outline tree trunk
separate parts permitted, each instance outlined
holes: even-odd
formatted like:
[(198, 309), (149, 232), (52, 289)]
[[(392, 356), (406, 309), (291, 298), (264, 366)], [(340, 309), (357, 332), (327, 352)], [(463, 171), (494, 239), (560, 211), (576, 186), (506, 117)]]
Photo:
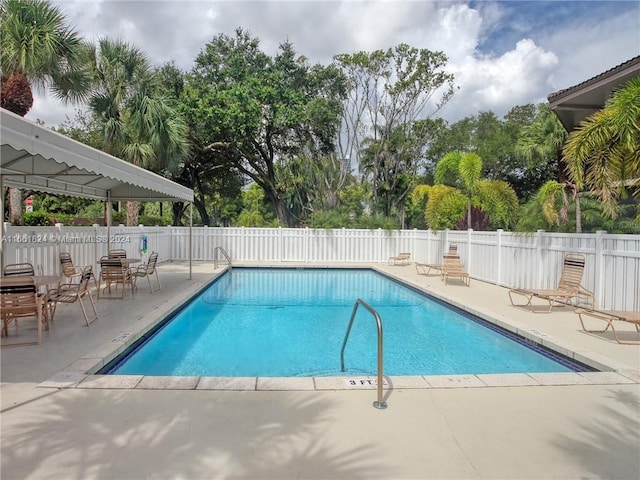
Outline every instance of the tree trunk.
[(288, 227), (291, 227), (290, 223), (290, 219), (288, 213), (285, 208), (284, 202), (279, 198), (272, 199), (277, 218), (280, 223)]
[(172, 214), (172, 218), (173, 216), (172, 222), (173, 226), (182, 226), (181, 220), (187, 205), (183, 202), (171, 202)]
[(126, 205), (127, 215), (127, 226), (137, 226), (139, 223), (139, 202), (135, 201), (127, 201)]
[(581, 212), (580, 196), (579, 193), (575, 193), (576, 217), (576, 233), (582, 233)]
[(11, 224), (16, 225), (20, 225), (22, 222), (22, 193), (20, 189), (9, 187), (9, 220)]
[(197, 196), (194, 196), (194, 205), (196, 208), (199, 214), (204, 225), (211, 226), (212, 226), (210, 222), (210, 218), (206, 210), (206, 207), (204, 202), (200, 200)]
[(281, 225), (284, 225), (291, 228), (291, 217), (284, 204), (282, 200), (275, 189), (268, 184), (267, 188), (263, 187), (263, 189), (273, 206), (276, 214), (276, 216)]

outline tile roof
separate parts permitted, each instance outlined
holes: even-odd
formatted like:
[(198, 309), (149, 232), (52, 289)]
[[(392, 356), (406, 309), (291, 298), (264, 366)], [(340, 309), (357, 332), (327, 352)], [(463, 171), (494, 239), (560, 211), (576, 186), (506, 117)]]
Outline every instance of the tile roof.
[(549, 102), (552, 102), (558, 98), (578, 90), (613, 75), (630, 67), (636, 64), (640, 64), (640, 55), (633, 58), (600, 74), (571, 87), (557, 91), (548, 95)]

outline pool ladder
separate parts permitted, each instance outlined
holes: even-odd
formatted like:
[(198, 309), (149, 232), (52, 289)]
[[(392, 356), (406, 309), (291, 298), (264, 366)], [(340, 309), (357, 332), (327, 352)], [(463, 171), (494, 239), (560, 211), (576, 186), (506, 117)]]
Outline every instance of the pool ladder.
[(362, 306), (370, 312), (375, 318), (377, 326), (378, 342), (377, 381), (377, 401), (373, 401), (373, 406), (379, 409), (383, 409), (387, 408), (387, 404), (383, 399), (383, 331), (381, 319), (377, 311), (360, 298), (358, 298), (354, 305), (349, 323), (342, 346), (341, 353), (341, 371), (345, 372), (344, 356), (344, 352), (357, 311), (359, 306)]
[(227, 252), (225, 251), (223, 247), (218, 246), (214, 248), (214, 268), (217, 269), (219, 264), (219, 254), (220, 254), (225, 258), (227, 263), (229, 266), (229, 271), (231, 271), (232, 265), (231, 259)]

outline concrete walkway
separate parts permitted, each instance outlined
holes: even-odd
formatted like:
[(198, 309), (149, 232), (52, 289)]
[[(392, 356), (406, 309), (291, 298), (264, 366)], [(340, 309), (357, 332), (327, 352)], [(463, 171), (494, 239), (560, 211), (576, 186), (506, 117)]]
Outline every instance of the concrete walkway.
[(97, 361), (103, 361), (161, 316), (170, 313), (175, 304), (206, 284), (215, 274), (211, 264), (195, 264), (191, 281), (185, 264), (166, 263), (159, 267), (164, 290), (151, 294), (142, 281), (134, 298), (98, 301), (99, 319), (86, 328), (77, 305), (62, 305), (41, 345), (1, 349), (1, 479), (236, 479), (363, 479), (484, 478), (488, 479), (589, 478), (638, 479), (640, 468), (640, 347), (615, 344), (608, 334), (592, 335), (581, 332), (576, 314), (559, 310), (550, 315), (534, 314), (511, 306), (505, 288), (472, 280), (470, 288), (453, 281), (446, 287), (437, 276), (417, 276), (414, 266), (398, 267), (375, 265), (380, 270), (537, 341), (606, 371), (550, 377), (473, 376), (408, 379), (401, 377), (388, 379), (394, 388), (386, 392), (387, 410), (373, 409), (374, 389), (348, 389), (342, 384), (290, 390), (285, 384), (255, 381), (251, 389), (229, 390), (230, 386), (199, 378), (187, 386), (148, 383), (138, 377), (133, 383), (104, 384), (101, 376), (91, 375)]

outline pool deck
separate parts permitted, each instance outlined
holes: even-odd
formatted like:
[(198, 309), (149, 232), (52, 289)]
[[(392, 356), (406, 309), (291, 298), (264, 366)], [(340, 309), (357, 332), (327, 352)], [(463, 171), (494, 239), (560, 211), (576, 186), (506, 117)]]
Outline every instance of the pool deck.
[[(376, 269), (518, 333), (602, 370), (598, 372), (527, 375), (485, 375), (386, 378), (384, 411), (372, 407), (377, 391), (367, 378), (255, 379), (122, 377), (93, 375), (98, 368), (223, 270), (208, 263), (195, 263), (191, 280), (185, 263), (163, 263), (159, 268), (163, 289), (151, 295), (143, 278), (133, 299), (97, 301), (99, 318), (86, 328), (78, 305), (60, 305), (50, 331), (44, 333), (42, 345), (1, 349), (0, 477), (4, 479), (224, 479), (228, 478), (269, 479), (317, 478), (322, 479), (463, 479), (600, 478), (636, 479), (640, 474), (640, 345), (617, 345), (610, 334), (582, 333), (577, 315), (565, 308), (549, 314), (537, 314), (511, 306), (506, 288), (473, 280), (469, 288), (454, 279), (446, 287), (437, 275), (417, 275), (414, 266), (373, 265)], [(639, 334), (621, 325), (623, 338), (638, 338)], [(19, 328), (27, 331), (27, 320)], [(314, 267), (337, 266), (309, 264)]]

